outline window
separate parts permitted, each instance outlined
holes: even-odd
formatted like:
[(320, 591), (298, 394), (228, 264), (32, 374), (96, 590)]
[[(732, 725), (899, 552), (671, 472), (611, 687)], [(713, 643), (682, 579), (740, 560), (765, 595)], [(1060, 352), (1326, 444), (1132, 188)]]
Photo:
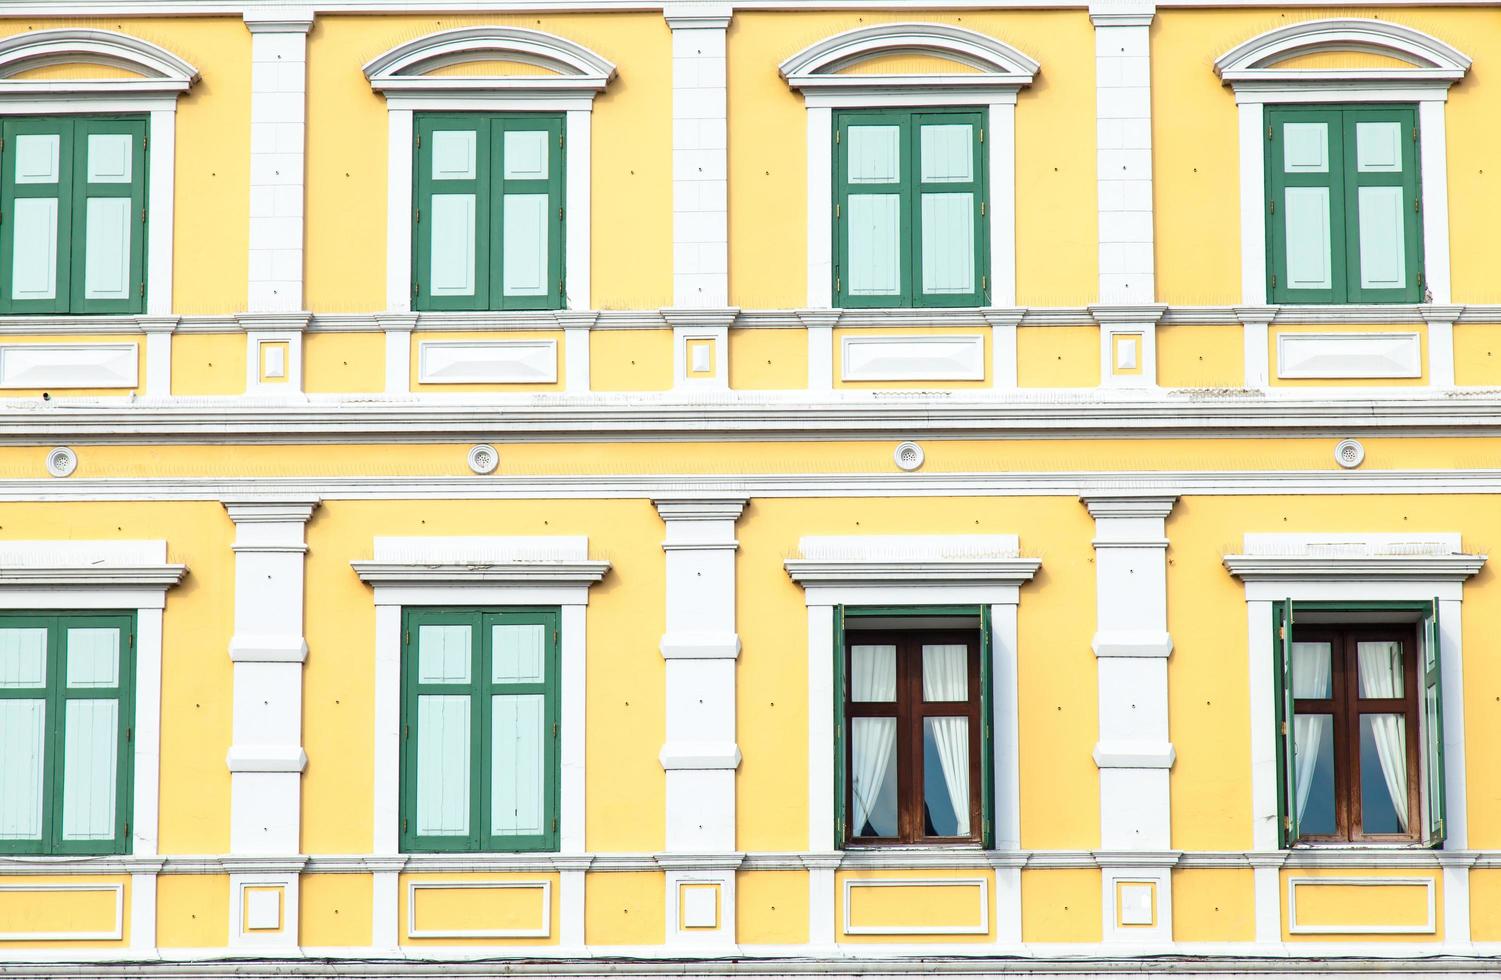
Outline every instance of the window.
[(145, 304), (144, 245), (146, 238), (146, 120), (142, 117), (9, 118), (0, 123), (0, 283), (0, 313), (139, 313)]
[(117, 854), (128, 852), (132, 761), (134, 617), (126, 613), (27, 614), (0, 612), (0, 794), (0, 852), (28, 854)]
[(401, 792), (401, 843), (403, 851), (517, 851), (556, 850), (558, 837), (558, 611), (507, 608), (502, 610), (446, 609), (404, 609)]
[(982, 630), (952, 628), (976, 617), (952, 616), (895, 617), (862, 615), (862, 611), (845, 611), (842, 675), (842, 740), (848, 747), (841, 760), (844, 806), (843, 838), (850, 844), (979, 843), (986, 834), (988, 806), (988, 727), (984, 721), (988, 671), (983, 670)]
[(919, 110), (838, 111), (835, 116), (835, 295), (837, 305), (848, 307), (907, 307), (982, 306), (988, 304), (988, 245), (983, 110)]
[(1386, 303), (1419, 302), (1424, 298), (1418, 165), (1419, 155), (1417, 113), (1414, 106), (1345, 106), (1267, 107), (1266, 171), (1268, 175), (1269, 294), (1276, 303)]
[(1390, 622), (1405, 610), (1391, 604), (1360, 611), (1322, 609), (1315, 603), (1278, 604), (1279, 728), (1283, 728), (1282, 770), (1284, 843), (1361, 842), (1440, 842), (1443, 838), (1442, 721), (1436, 604), (1407, 605), (1406, 610), (1424, 616), (1421, 622)]
[(561, 308), (563, 291), (563, 117), (556, 114), (514, 113), (509, 114), (435, 113), (415, 117), (417, 205), (414, 217), (414, 301), (421, 310), (534, 310)]

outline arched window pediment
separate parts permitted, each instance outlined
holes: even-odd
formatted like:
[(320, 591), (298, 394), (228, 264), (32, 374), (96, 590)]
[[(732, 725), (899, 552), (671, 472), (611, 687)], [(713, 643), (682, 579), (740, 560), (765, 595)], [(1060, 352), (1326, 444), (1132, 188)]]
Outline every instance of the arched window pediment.
[[(1384, 81), (1449, 85), (1464, 77), (1472, 60), (1451, 46), (1427, 34), (1399, 24), (1372, 19), (1340, 18), (1306, 21), (1265, 32), (1232, 49), (1215, 62), (1214, 69), (1226, 84), (1265, 82), (1287, 82)], [(1293, 68), (1286, 64), (1303, 56), (1328, 52), (1347, 52), (1374, 55), (1397, 62), (1385, 67), (1340, 68)]]
[[(495, 26), (483, 26), (437, 32), (400, 45), (370, 61), (363, 69), (374, 90), (387, 93), (490, 91), (514, 89), (559, 93), (601, 92), (617, 72), (614, 64), (588, 49), (562, 37), (529, 29)], [(542, 73), (503, 75), (433, 73), (459, 64), (504, 62), (519, 63), (543, 69)]]
[[(835, 90), (855, 91), (946, 88), (979, 91), (1008, 90), (1012, 92), (1031, 83), (1039, 69), (1037, 62), (1004, 42), (968, 29), (943, 24), (906, 22), (874, 25), (843, 32), (810, 45), (781, 63), (779, 72), (792, 88), (808, 93)], [(955, 64), (954, 72), (909, 74), (848, 72), (865, 62), (904, 57), (937, 59)]]
[[(186, 92), (199, 77), (199, 71), (186, 61), (158, 46), (126, 34), (106, 30), (66, 28), (27, 32), (0, 40), (0, 93), (33, 92), (39, 94), (158, 94)], [(119, 69), (129, 73), (130, 77), (68, 80), (30, 80), (17, 77), (31, 70), (59, 64), (93, 64)]]

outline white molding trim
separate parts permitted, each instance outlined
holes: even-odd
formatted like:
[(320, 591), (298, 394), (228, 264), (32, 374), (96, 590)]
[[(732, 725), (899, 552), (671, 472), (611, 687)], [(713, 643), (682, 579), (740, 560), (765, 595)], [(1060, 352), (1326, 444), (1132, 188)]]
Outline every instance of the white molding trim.
[[(1262, 33), (1225, 53), (1213, 63), (1215, 72), (1227, 83), (1256, 80), (1274, 74), (1276, 64), (1306, 54), (1329, 51), (1364, 51), (1400, 60), (1427, 74), (1419, 77), (1459, 81), (1471, 65), (1471, 58), (1429, 34), (1389, 21), (1363, 18), (1332, 18), (1297, 22)], [(1275, 73), (1300, 78), (1315, 76), (1318, 82), (1357, 77), (1411, 77), (1410, 69), (1333, 69), (1321, 70), (1293, 69)]]
[[(591, 114), (594, 99), (617, 74), (614, 64), (573, 41), (541, 31), (515, 27), (481, 26), (434, 32), (398, 46), (369, 61), (362, 69), (374, 90), (388, 97), (388, 146), (387, 308), (393, 312), (410, 312), (412, 271), (413, 111), (565, 112), (565, 308), (585, 311), (591, 305)], [(516, 61), (544, 68), (554, 74), (485, 77), (424, 74), (436, 68), (467, 62), (493, 59)]]
[(110, 893), (114, 895), (114, 925), (112, 929), (91, 931), (65, 932), (32, 932), (0, 930), (0, 943), (19, 941), (121, 941), (124, 937), (124, 885), (120, 883), (99, 883), (95, 884), (69, 883), (32, 884), (9, 882), (0, 882), (0, 891), (33, 893), (42, 892), (87, 892)]
[[(916, 22), (895, 22), (856, 28), (818, 41), (782, 62), (778, 69), (790, 87), (803, 94), (807, 111), (808, 307), (823, 310), (833, 306), (832, 276), (834, 247), (832, 233), (833, 109), (861, 107), (988, 106), (991, 304), (1005, 308), (1015, 304), (1015, 104), (1019, 90), (1031, 84), (1040, 68), (1035, 60), (993, 37), (951, 25)], [(874, 58), (895, 54), (926, 54), (956, 62), (975, 70), (935, 75), (841, 74), (846, 68)]]
[[(898, 936), (919, 935), (986, 935), (990, 930), (989, 878), (848, 878), (844, 879), (842, 931), (846, 935)], [(974, 925), (899, 925), (859, 926), (852, 924), (852, 892), (858, 888), (903, 887), (973, 887), (977, 888), (979, 921)]]
[[(407, 937), (411, 939), (458, 938), (546, 938), (552, 935), (552, 884), (551, 879), (486, 881), (465, 880), (441, 881), (427, 880), (407, 882)], [(540, 890), (542, 898), (542, 924), (535, 928), (459, 929), (417, 929), (417, 894), (418, 890), (450, 890), (455, 889), (523, 889)]]
[[(1306, 877), (1290, 876), (1287, 880), (1287, 931), (1294, 935), (1325, 934), (1331, 935), (1364, 934), (1384, 935), (1407, 934), (1432, 934), (1436, 932), (1436, 878), (1427, 876), (1395, 877)], [(1404, 926), (1388, 925), (1303, 925), (1297, 921), (1296, 891), (1299, 885), (1371, 886), (1414, 885), (1426, 885), (1427, 903), (1427, 918), (1425, 924)]]

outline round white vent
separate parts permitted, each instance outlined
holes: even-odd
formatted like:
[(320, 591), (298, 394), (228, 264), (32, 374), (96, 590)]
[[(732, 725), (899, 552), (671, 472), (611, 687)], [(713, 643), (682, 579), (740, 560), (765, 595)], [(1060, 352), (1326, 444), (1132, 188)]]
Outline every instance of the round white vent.
[(498, 451), (492, 445), (484, 444), (474, 445), (469, 451), (467, 459), (469, 468), (477, 475), (489, 475), (497, 469), (499, 461)]
[(896, 464), (900, 469), (910, 472), (919, 469), (923, 464), (925, 457), (923, 449), (916, 442), (906, 441), (897, 446), (894, 452), (893, 457)]
[(1334, 450), (1334, 458), (1342, 468), (1352, 469), (1360, 466), (1365, 457), (1365, 451), (1363, 446), (1357, 439), (1344, 439), (1337, 444)]
[(59, 478), (67, 477), (73, 474), (77, 466), (77, 457), (74, 451), (67, 447), (57, 447), (48, 452), (45, 465), (50, 475)]

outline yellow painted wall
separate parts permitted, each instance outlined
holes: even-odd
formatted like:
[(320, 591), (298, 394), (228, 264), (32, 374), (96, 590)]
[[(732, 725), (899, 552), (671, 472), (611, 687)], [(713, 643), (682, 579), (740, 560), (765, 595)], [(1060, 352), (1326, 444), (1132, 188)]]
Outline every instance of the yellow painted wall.
[[(671, 304), (671, 34), (659, 12), (642, 13), (444, 16), (320, 15), (309, 37), (306, 266), (306, 304), (314, 311), (372, 311), (386, 308), (387, 176), (388, 133), (386, 100), (372, 91), (359, 66), (395, 46), (436, 31), (476, 25), (520, 26), (569, 38), (617, 64), (620, 74), (595, 101), (592, 122), (591, 302), (596, 308), (656, 308)], [(633, 262), (617, 261), (620, 255), (632, 255)]]
[(227, 944), (230, 909), (229, 876), (216, 874), (165, 874), (157, 878), (157, 942), (161, 948), (205, 948), (222, 947)]
[(741, 390), (766, 389), (806, 389), (808, 379), (808, 335), (806, 330), (781, 328), (777, 329), (735, 329), (730, 331), (730, 387)]
[[(11, 951), (54, 948), (77, 950), (116, 949), (129, 947), (132, 877), (124, 875), (0, 875), (0, 939), (0, 960)], [(118, 924), (121, 931), (119, 940), (96, 939), (40, 940), (6, 939), (6, 934), (40, 933), (44, 934), (73, 933), (97, 935), (114, 932)], [(117, 918), (117, 900), (113, 889), (63, 890), (51, 886), (85, 886), (119, 886), (121, 895)]]
[(1100, 343), (1098, 327), (1093, 326), (1074, 327), (1019, 327), (1017, 331), (1017, 371), (1019, 387), (1096, 387), (1100, 382)]
[(589, 335), (591, 388), (595, 391), (658, 391), (671, 389), (673, 385), (673, 334), (671, 330), (632, 330), (591, 330)]
[(585, 885), (585, 942), (590, 945), (660, 945), (665, 940), (665, 875), (660, 872), (597, 872), (587, 874)]
[[(400, 907), (398, 931), (402, 946), (533, 946), (558, 945), (561, 899), (558, 874), (541, 872), (472, 874), (448, 872), (402, 873), (399, 883)], [(415, 924), (415, 931), (502, 931), (539, 929), (546, 922), (551, 933), (546, 937), (470, 937), (414, 938), (408, 934)], [(431, 885), (460, 885), (480, 887), (430, 888), (417, 890), (414, 924), (411, 919), (409, 884), (416, 882)], [(505, 886), (490, 888), (482, 887), (487, 883)], [(543, 907), (544, 893), (550, 905)]]
[[(514, 393), (562, 390), (564, 375), (564, 337), (562, 331), (508, 331), (501, 333), (465, 332), (425, 332), (412, 334), (410, 341), (410, 390), (415, 393), (439, 393), (460, 394), (468, 392), (509, 392)], [(527, 340), (552, 340), (554, 344), (556, 381), (552, 383), (421, 383), (421, 345), (426, 342), (461, 341), (522, 341)]]
[(176, 333), (173, 338), (171, 381), (172, 394), (180, 396), (241, 394), (246, 390), (247, 339), (244, 333), (228, 333)]
[(886, 21), (921, 21), (953, 24), (994, 36), (1040, 61), (1044, 68), (1032, 86), (1021, 94), (1016, 113), (1016, 131), (1018, 302), (1033, 305), (1083, 305), (1097, 295), (1094, 39), (1092, 27), (1084, 11), (982, 11), (905, 10), (824, 12), (738, 11), (728, 30), (730, 273), (731, 304), (745, 308), (800, 307), (807, 302), (807, 210), (806, 111), (803, 99), (780, 78), (775, 66), (804, 47), (839, 32)]
[[(1366, 943), (1409, 942), (1413, 943), (1438, 942), (1443, 940), (1444, 900), (1442, 874), (1431, 870), (1413, 869), (1392, 870), (1283, 868), (1280, 873), (1283, 940), (1289, 942), (1347, 942)], [(1434, 930), (1430, 933), (1335, 932), (1291, 933), (1288, 899), (1289, 879), (1326, 879), (1428, 879), (1434, 881)], [(1327, 885), (1297, 886), (1297, 916), (1300, 925), (1360, 926), (1367, 927), (1423, 925), (1427, 919), (1426, 886), (1409, 884), (1355, 885), (1332, 883)]]
[(1240, 388), (1244, 383), (1244, 362), (1243, 329), (1238, 323), (1221, 326), (1178, 325), (1160, 326), (1156, 329), (1157, 381), (1163, 388)]
[[(884, 327), (880, 328), (836, 328), (833, 333), (835, 375), (833, 384), (837, 388), (870, 389), (912, 389), (931, 390), (989, 388), (993, 385), (990, 371), (991, 357), (991, 330), (985, 327), (961, 328)], [(930, 380), (910, 381), (847, 381), (842, 378), (843, 346), (846, 337), (889, 336), (920, 337), (929, 336), (982, 336), (982, 362), (984, 376), (981, 380), (937, 381)]]
[(379, 332), (341, 333), (310, 332), (303, 335), (303, 388), (308, 393), (382, 392), (385, 388), (385, 335)]
[(399, 501), (331, 501), (318, 508), (308, 527), (307, 609), (320, 611), (307, 617), (305, 629), (310, 651), (304, 675), (304, 745), (310, 758), (303, 780), (303, 848), (310, 853), (362, 853), (372, 846), (373, 789), (371, 767), (348, 762), (372, 757), (374, 610), (372, 593), (348, 567), (351, 560), (371, 558), (374, 535), (588, 535), (592, 556), (613, 561), (612, 573), (591, 589), (588, 619), (586, 845), (595, 851), (654, 851), (663, 847), (665, 779), (657, 755), (664, 740), (665, 674), (658, 644), (664, 630), (665, 572), (660, 549), (662, 525), (649, 501), (457, 501), (426, 499)]
[(1471, 924), (1471, 939), (1476, 942), (1494, 942), (1501, 939), (1501, 868), (1474, 868), (1469, 873)]
[[(1342, 324), (1313, 326), (1290, 324), (1272, 324), (1268, 331), (1269, 378), (1272, 386), (1299, 387), (1386, 387), (1390, 386), (1403, 387), (1423, 386), (1428, 384), (1428, 341), (1426, 324), (1415, 324), (1396, 327)], [(1326, 334), (1333, 333), (1418, 333), (1422, 374), (1416, 378), (1309, 378), (1287, 379), (1278, 377), (1278, 338), (1283, 335), (1298, 333)]]
[(800, 871), (740, 871), (736, 877), (736, 937), (739, 944), (805, 944), (809, 937), (809, 890), (808, 873)]
[(1459, 385), (1501, 386), (1501, 324), (1455, 324), (1453, 331), (1455, 382)]
[(1251, 869), (1229, 868), (1185, 868), (1172, 871), (1173, 905), (1173, 938), (1175, 942), (1249, 942), (1255, 939), (1254, 897), (1254, 875)]
[(122, 397), (143, 392), (145, 382), (145, 354), (146, 336), (139, 334), (86, 336), (78, 335), (0, 335), (0, 341), (8, 346), (12, 344), (35, 344), (49, 346), (101, 344), (119, 345), (132, 342), (136, 347), (137, 385), (132, 388), (10, 388), (0, 389), (0, 398), (9, 399), (40, 398), (45, 393), (52, 399), (88, 397)]
[[(975, 869), (868, 870), (836, 872), (835, 885), (835, 935), (838, 942), (858, 944), (919, 943), (923, 942), (966, 943), (993, 942), (995, 937), (994, 872), (987, 868)], [(857, 885), (848, 892), (848, 917), (846, 921), (846, 885), (850, 881), (912, 882), (908, 884)], [(942, 931), (951, 928), (972, 928), (984, 925), (984, 932), (952, 934)], [(849, 931), (853, 929), (886, 930), (878, 934)], [(906, 932), (910, 929), (930, 929), (934, 932)]]
[(1022, 940), (1027, 943), (1098, 942), (1102, 939), (1101, 874), (1095, 867), (1070, 869), (1028, 869), (1021, 872), (1022, 904)]
[(373, 880), (372, 875), (355, 873), (315, 873), (301, 875), (299, 897), (299, 944), (304, 947), (367, 946), (372, 942)]

